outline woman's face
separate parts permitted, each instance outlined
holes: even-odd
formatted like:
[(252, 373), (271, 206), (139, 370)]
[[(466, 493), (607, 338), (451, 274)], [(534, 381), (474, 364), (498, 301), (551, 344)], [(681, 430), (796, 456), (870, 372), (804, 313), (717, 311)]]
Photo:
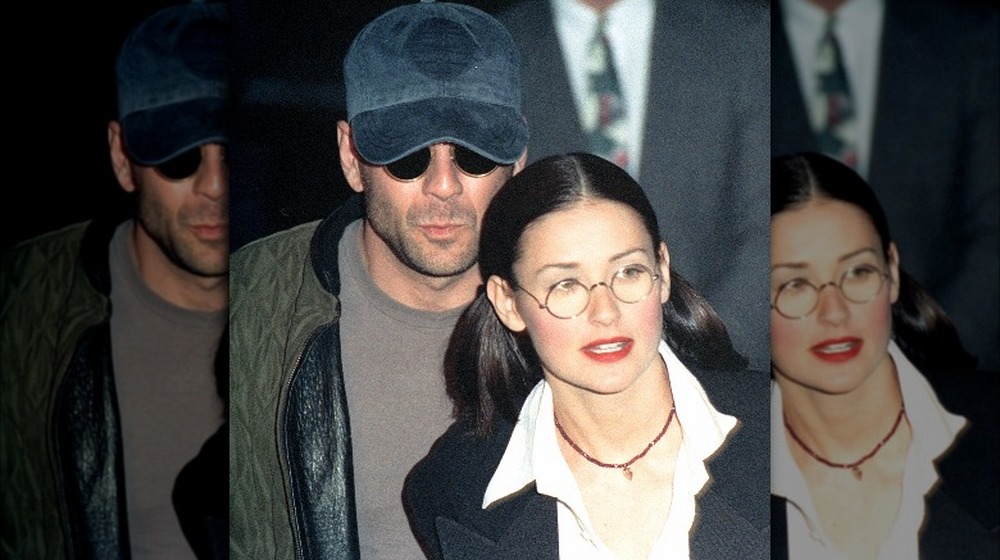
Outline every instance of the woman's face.
[[(487, 283), (487, 292), (498, 314), (507, 327), (517, 332), (526, 330), (539, 357), (548, 381), (599, 394), (612, 394), (624, 391), (659, 362), (658, 347), (662, 326), (662, 305), (669, 297), (669, 269), (666, 246), (655, 247), (638, 214), (627, 205), (604, 200), (590, 199), (540, 218), (526, 229), (520, 240), (520, 258), (514, 265), (514, 280), (521, 290), (495, 276)], [(543, 303), (551, 289), (571, 285), (574, 280), (587, 287), (605, 283), (591, 289), (589, 302), (577, 316), (565, 319), (555, 317), (532, 297)], [(620, 270), (616, 287), (623, 294), (631, 278), (641, 276), (642, 266), (661, 278), (653, 281), (650, 293), (636, 303), (625, 303), (615, 297), (608, 286)]]
[[(891, 333), (891, 306), (898, 297), (898, 259), (894, 245), (890, 246), (888, 263), (883, 256), (881, 240), (870, 219), (859, 207), (840, 201), (818, 198), (800, 207), (773, 215), (771, 227), (771, 309), (772, 369), (779, 382), (826, 394), (846, 394), (857, 388), (881, 367), (891, 367), (887, 351)], [(803, 317), (796, 319), (785, 317), (772, 306), (782, 286), (793, 295), (811, 290), (807, 284), (817, 287), (825, 286), (818, 293), (815, 309)], [(876, 278), (887, 272), (889, 276), (870, 300), (862, 303), (849, 300), (837, 286), (848, 288), (848, 283), (863, 283), (865, 278)]]

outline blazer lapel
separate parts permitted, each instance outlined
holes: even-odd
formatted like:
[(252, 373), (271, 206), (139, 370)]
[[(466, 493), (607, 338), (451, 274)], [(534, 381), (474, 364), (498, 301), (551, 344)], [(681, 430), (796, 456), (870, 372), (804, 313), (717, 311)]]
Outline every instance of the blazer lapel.
[(552, 537), (557, 534), (557, 518), (555, 501), (532, 490), (517, 497), (503, 507), (513, 512), (512, 515), (490, 516), (487, 510), (485, 518), (494, 522), (485, 521), (482, 532), (446, 517), (437, 517), (436, 528), (444, 560), (455, 560), (478, 559), (489, 560), (530, 558), (540, 560), (558, 560), (558, 541)]
[(773, 156), (817, 149), (817, 143), (807, 116), (807, 111), (781, 14), (780, 7), (777, 2), (772, 2), (771, 9), (771, 108), (772, 133), (771, 138), (771, 152)]

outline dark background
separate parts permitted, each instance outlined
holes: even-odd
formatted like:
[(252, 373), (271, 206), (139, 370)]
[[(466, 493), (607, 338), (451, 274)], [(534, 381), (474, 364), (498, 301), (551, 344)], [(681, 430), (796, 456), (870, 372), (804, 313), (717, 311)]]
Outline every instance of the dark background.
[(4, 149), (7, 187), (0, 213), (0, 252), (5, 251), (13, 242), (34, 236), (57, 227), (86, 219), (114, 204), (123, 205), (125, 198), (111, 171), (106, 132), (108, 120), (115, 115), (114, 58), (128, 31), (151, 12), (172, 3), (162, 0), (115, 0), (107, 2), (54, 4), (48, 3), (21, 4), (9, 23), (11, 28), (25, 27), (27, 38), (10, 39), (16, 50), (7, 50), (5, 89), (10, 102), (6, 107), (8, 119), (5, 134), (8, 148)]

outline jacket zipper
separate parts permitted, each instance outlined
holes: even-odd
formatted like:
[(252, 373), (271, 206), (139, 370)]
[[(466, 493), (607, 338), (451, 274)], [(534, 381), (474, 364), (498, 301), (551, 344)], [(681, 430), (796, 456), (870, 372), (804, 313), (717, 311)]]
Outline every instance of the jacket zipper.
[(293, 545), (296, 559), (304, 559), (303, 546), (299, 538), (299, 522), (293, 500), (291, 488), (291, 476), (288, 464), (288, 458), (285, 451), (285, 414), (287, 410), (290, 387), (298, 372), (304, 355), (317, 336), (320, 330), (327, 326), (323, 325), (312, 332), (305, 342), (297, 355), (290, 373), (286, 378), (283, 389), (284, 399), (278, 412), (279, 416), (279, 446), (279, 457), (287, 488), (286, 493), (286, 507), (288, 508), (292, 529)]

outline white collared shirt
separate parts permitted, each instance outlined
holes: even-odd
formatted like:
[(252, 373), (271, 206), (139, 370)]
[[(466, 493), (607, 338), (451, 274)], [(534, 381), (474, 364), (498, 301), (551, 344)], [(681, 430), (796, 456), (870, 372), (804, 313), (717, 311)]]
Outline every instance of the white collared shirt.
[[(649, 71), (655, 12), (655, 2), (651, 0), (618, 0), (606, 10), (606, 32), (624, 99), (628, 133), (629, 173), (637, 179), (641, 160)], [(587, 98), (587, 86), (586, 63), (587, 49), (597, 30), (598, 13), (578, 0), (550, 0), (556, 33), (560, 43), (566, 70), (579, 114)]]
[[(608, 560), (616, 558), (601, 540), (591, 522), (578, 485), (559, 447), (554, 421), (553, 400), (550, 386), (544, 380), (539, 382), (526, 399), (503, 456), (486, 490), (483, 501), (484, 509), (535, 482), (538, 493), (555, 498), (557, 503), (560, 558), (584, 560)], [(663, 531), (652, 548), (649, 557), (660, 559), (689, 558), (689, 534), (696, 517), (695, 498), (710, 479), (704, 462), (721, 448), (737, 423), (736, 418), (717, 412), (696, 378), (677, 358), (664, 341), (660, 342), (659, 351), (667, 367), (677, 418), (683, 428), (683, 435), (676, 463), (670, 509)]]
[[(879, 560), (892, 560), (900, 558), (919, 558), (919, 532), (925, 513), (925, 495), (937, 484), (938, 476), (934, 461), (949, 448), (966, 423), (965, 419), (944, 409), (927, 380), (905, 356), (895, 343), (890, 342), (889, 352), (896, 366), (901, 392), (912, 434), (912, 441), (906, 459), (898, 516), (878, 556)], [(771, 398), (771, 493), (787, 498), (787, 517), (789, 557), (793, 559), (826, 560), (842, 560), (847, 558), (830, 540), (823, 530), (809, 489), (791, 454), (783, 426), (783, 408), (780, 387), (773, 382)]]
[[(867, 178), (870, 161), (875, 116), (879, 54), (885, 9), (883, 0), (850, 0), (836, 10), (834, 32), (839, 44), (855, 110), (857, 133), (856, 144), (858, 157), (857, 172)], [(812, 129), (816, 131), (823, 127), (827, 109), (818, 95), (817, 58), (818, 47), (825, 32), (827, 13), (821, 8), (808, 0), (781, 0), (783, 22)]]

